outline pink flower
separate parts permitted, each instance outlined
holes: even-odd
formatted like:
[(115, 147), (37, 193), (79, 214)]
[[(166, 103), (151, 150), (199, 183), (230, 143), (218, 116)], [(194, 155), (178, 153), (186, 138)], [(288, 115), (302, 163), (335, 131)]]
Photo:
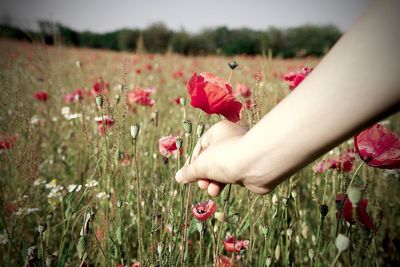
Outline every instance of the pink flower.
[(237, 84), (236, 88), (235, 89), (235, 95), (236, 97), (240, 96), (244, 98), (248, 98), (251, 97), (252, 93), (251, 89), (245, 85), (243, 84)]
[(314, 172), (318, 173), (322, 173), (329, 169), (335, 169), (339, 171), (348, 172), (352, 171), (354, 166), (355, 156), (354, 150), (350, 149), (349, 149), (345, 151), (340, 155), (331, 156), (325, 160), (318, 162), (314, 167)]
[(283, 76), (283, 79), (288, 83), (289, 87), (290, 90), (294, 90), (309, 74), (312, 70), (312, 68), (304, 67), (302, 70), (294, 72), (291, 72)]
[(107, 93), (109, 88), (109, 83), (104, 81), (101, 78), (93, 85), (92, 90), (92, 95), (96, 96), (100, 94)]
[(38, 92), (34, 93), (34, 97), (39, 101), (46, 102), (48, 98), (48, 93), (44, 91), (36, 91)]
[(72, 92), (65, 95), (64, 99), (65, 103), (76, 103), (83, 99), (84, 93), (82, 89), (80, 87)]
[(215, 267), (237, 267), (238, 265), (234, 263), (232, 265), (231, 262), (231, 258), (224, 255), (221, 255), (216, 258)]
[(155, 102), (150, 96), (154, 91), (155, 93), (155, 89), (151, 88), (145, 89), (138, 87), (137, 88), (127, 93), (127, 97), (129, 105), (130, 104), (134, 104), (134, 103), (145, 106), (153, 106)]
[(192, 212), (195, 218), (199, 221), (204, 221), (212, 217), (216, 210), (216, 203), (211, 200), (207, 200), (206, 202), (200, 203), (195, 204), (192, 208)]
[(106, 128), (109, 130), (111, 130), (115, 122), (113, 118), (109, 116), (105, 115), (107, 116), (99, 117), (95, 117), (95, 121), (97, 122), (98, 126), (98, 132), (100, 136), (104, 137), (106, 132)]
[[(176, 141), (178, 137), (179, 136), (175, 136), (169, 135), (170, 136), (165, 136), (160, 138), (159, 141), (159, 150), (162, 155), (166, 158), (170, 157), (172, 155), (176, 156), (178, 152), (177, 146), (176, 145)], [(181, 154), (182, 152), (182, 148), (180, 152)]]
[(400, 140), (399, 136), (395, 133), (386, 128), (379, 124), (377, 124), (363, 131), (354, 137), (354, 143), (356, 151), (360, 158), (370, 166), (373, 167), (385, 169), (395, 169), (400, 168)]
[(248, 248), (249, 242), (248, 240), (238, 240), (236, 237), (230, 236), (228, 238), (224, 240), (224, 247), (227, 252), (233, 252), (238, 253), (242, 250), (246, 250)]

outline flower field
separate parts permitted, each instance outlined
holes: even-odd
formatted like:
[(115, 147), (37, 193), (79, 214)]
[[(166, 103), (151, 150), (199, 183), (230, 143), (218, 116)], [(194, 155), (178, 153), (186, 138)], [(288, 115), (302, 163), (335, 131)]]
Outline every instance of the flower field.
[[(173, 54), (116, 53), (104, 50), (78, 49), (16, 42), (3, 39), (0, 43), (0, 216), (0, 266), (398, 266), (400, 262), (400, 176), (399, 169), (400, 131), (400, 117), (397, 113), (340, 145), (284, 182), (268, 195), (257, 195), (237, 185), (225, 189), (219, 197), (211, 197), (195, 184), (181, 185), (175, 181), (175, 174), (191, 157), (195, 145), (200, 136), (216, 122), (227, 119), (249, 128), (253, 126), (299, 84), (318, 63), (319, 59), (313, 58), (285, 60), (261, 56), (238, 56), (233, 59), (221, 56), (185, 57)], [(223, 94), (219, 91), (220, 86), (226, 88)]]

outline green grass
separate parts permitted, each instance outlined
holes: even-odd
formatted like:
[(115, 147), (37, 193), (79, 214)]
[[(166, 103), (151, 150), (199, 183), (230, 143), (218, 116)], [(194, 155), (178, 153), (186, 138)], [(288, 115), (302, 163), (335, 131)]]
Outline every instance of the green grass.
[[(336, 255), (336, 195), (345, 192), (354, 172), (346, 173), (330, 170), (322, 174), (314, 174), (311, 166), (305, 168), (275, 189), (273, 193), (263, 196), (256, 195), (238, 186), (233, 186), (227, 203), (224, 223), (214, 218), (204, 222), (201, 235), (190, 211), (190, 205), (210, 198), (195, 185), (184, 188), (175, 182), (174, 175), (187, 158), (197, 138), (195, 132), (199, 112), (190, 105), (184, 82), (193, 72), (207, 71), (228, 79), (230, 70), (227, 64), (231, 59), (223, 57), (185, 57), (174, 55), (138, 55), (97, 50), (50, 47), (0, 40), (0, 135), (19, 135), (14, 147), (0, 153), (0, 203), (1, 207), (0, 236), (0, 266), (22, 266), (30, 246), (37, 246), (41, 259), (53, 254), (57, 256), (54, 266), (79, 266), (82, 261), (79, 254), (92, 266), (113, 266), (141, 261), (143, 266), (175, 266), (183, 263), (188, 266), (212, 266), (216, 255), (232, 256), (223, 249), (223, 241), (228, 233), (250, 241), (249, 248), (241, 252), (236, 263), (240, 266), (265, 266), (271, 260), (271, 266), (330, 266)], [(375, 235), (367, 231), (359, 223), (351, 227), (342, 222), (340, 231), (351, 238), (351, 249), (342, 253), (338, 260), (345, 266), (381, 266), (385, 263), (400, 261), (398, 242), (400, 237), (399, 174), (390, 173), (363, 165), (358, 173), (365, 183), (364, 198), (368, 199), (368, 211), (377, 228)], [(239, 82), (250, 86), (257, 105), (255, 109), (245, 111), (241, 124), (251, 127), (290, 92), (279, 76), (292, 68), (317, 65), (319, 59), (285, 60), (238, 56), (239, 67), (234, 71), (231, 81), (234, 87)], [(104, 95), (104, 106), (98, 110), (94, 96), (87, 96), (78, 104), (64, 104), (64, 95), (80, 87), (89, 90), (99, 76), (110, 83), (109, 93)], [(157, 92), (152, 95), (156, 103), (153, 107), (135, 106), (135, 112), (126, 104), (125, 93), (136, 86), (157, 88)], [(158, 150), (158, 138), (171, 134), (182, 136), (184, 153), (181, 157), (164, 160)], [(115, 120), (114, 128), (106, 130), (106, 137), (99, 137), (94, 116), (111, 115)], [(80, 113), (82, 118), (66, 120), (60, 112), (63, 106), (70, 106), (70, 113)], [(38, 90), (48, 91), (50, 97), (46, 103), (39, 102), (31, 95)], [(202, 116), (201, 121), (207, 128), (223, 118), (215, 116)], [(399, 114), (390, 117), (389, 127), (395, 131), (400, 132)], [(131, 142), (130, 125), (140, 124), (140, 131), (136, 142)], [(122, 166), (117, 156), (121, 152), (133, 157), (129, 165)], [(185, 135), (182, 124), (185, 119), (193, 123), (192, 135)], [(224, 195), (211, 199), (217, 203), (217, 212), (224, 212)], [(320, 204), (327, 204), (329, 212), (321, 225)], [(177, 97), (185, 97), (188, 102), (185, 106), (175, 105), (172, 100)], [(186, 208), (187, 203), (189, 207), (187, 219), (187, 239), (183, 239)], [(184, 79), (174, 79), (171, 72), (183, 70)], [(335, 149), (336, 154), (353, 145), (347, 142)], [(82, 185), (79, 191), (68, 192), (68, 185)], [(40, 235), (37, 227), (45, 222), (48, 228)], [(261, 82), (253, 77), (258, 71), (264, 76)], [(150, 72), (145, 69), (146, 63), (154, 66)], [(183, 243), (187, 249), (185, 255), (181, 255)], [(98, 184), (91, 187), (85, 185), (94, 181)], [(118, 103), (114, 98), (117, 94), (122, 98)], [(138, 67), (143, 71), (138, 75), (135, 71)], [(357, 158), (355, 167), (362, 163)], [(184, 198), (190, 191), (190, 200)]]

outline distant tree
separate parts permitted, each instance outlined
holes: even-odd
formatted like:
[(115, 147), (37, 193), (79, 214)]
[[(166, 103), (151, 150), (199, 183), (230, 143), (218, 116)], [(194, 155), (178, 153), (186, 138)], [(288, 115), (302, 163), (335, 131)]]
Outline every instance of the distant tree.
[(145, 49), (149, 52), (153, 52), (151, 53), (157, 52), (164, 53), (167, 49), (171, 39), (173, 32), (168, 29), (163, 23), (155, 23), (147, 27), (143, 32), (143, 37)]

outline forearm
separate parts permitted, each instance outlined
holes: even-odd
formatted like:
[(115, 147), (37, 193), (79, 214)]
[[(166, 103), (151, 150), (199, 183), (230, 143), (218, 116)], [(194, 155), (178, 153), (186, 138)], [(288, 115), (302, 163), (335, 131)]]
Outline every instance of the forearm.
[(258, 164), (266, 167), (265, 173), (257, 173), (259, 168), (255, 168), (255, 172), (252, 176), (261, 179), (269, 177), (271, 185), (278, 184), (282, 180), (369, 124), (380, 119), (397, 110), (400, 105), (400, 88), (399, 84), (400, 72), (400, 54), (398, 50), (400, 46), (400, 34), (398, 13), (400, 5), (395, 1), (382, 1), (373, 4), (353, 28), (347, 33), (343, 37), (302, 84), (301, 84), (243, 137), (240, 145), (247, 153), (247, 164)]

